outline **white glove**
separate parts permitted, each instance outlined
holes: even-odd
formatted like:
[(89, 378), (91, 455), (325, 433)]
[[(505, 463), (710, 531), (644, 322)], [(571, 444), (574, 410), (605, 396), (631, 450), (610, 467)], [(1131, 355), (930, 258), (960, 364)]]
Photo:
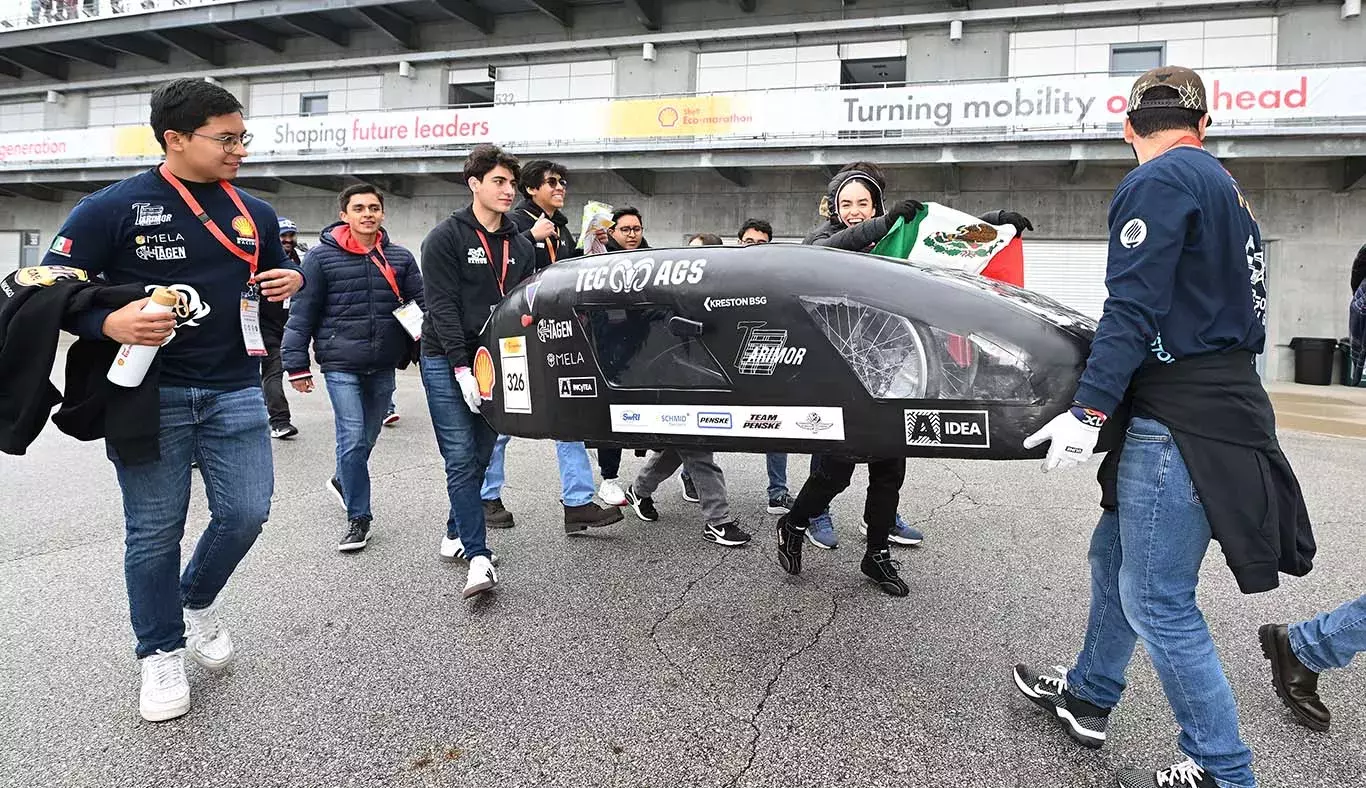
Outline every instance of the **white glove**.
[[(1092, 457), (1101, 428), (1085, 422), (1070, 409), (1055, 417), (1041, 429), (1028, 437), (1023, 443), (1024, 449), (1031, 449), (1049, 440), (1050, 444), (1043, 466), (1044, 473), (1059, 467), (1064, 468), (1084, 463)], [(1097, 414), (1091, 420), (1103, 423), (1104, 416)]]
[(456, 380), (460, 387), (462, 395), (466, 404), (473, 413), (479, 414), (482, 398), (479, 392), (479, 387), (469, 367), (460, 367), (455, 369), (454, 374)]

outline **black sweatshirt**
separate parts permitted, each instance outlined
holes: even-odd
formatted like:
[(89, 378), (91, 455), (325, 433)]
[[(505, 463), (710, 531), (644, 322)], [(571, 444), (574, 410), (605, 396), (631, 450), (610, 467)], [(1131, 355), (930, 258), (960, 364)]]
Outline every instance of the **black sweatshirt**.
[[(535, 247), (536, 263), (537, 270), (547, 267), (554, 262), (583, 255), (584, 251), (576, 246), (576, 240), (568, 226), (568, 218), (559, 210), (550, 215), (550, 219), (556, 226), (557, 237), (551, 237), (538, 243), (531, 235), (531, 230), (538, 218), (544, 215), (544, 211), (529, 198), (520, 202), (508, 216), (519, 231), (525, 234)], [(553, 260), (550, 252), (553, 245), (554, 255)]]
[[(500, 229), (488, 232), (475, 217), (471, 205), (454, 213), (435, 227), (423, 241), (421, 267), (425, 291), (425, 315), (422, 333), (423, 356), (445, 356), (452, 368), (469, 367), (482, 330), (494, 308), (508, 292), (534, 272), (536, 256), (530, 237), (522, 232), (504, 215)], [(507, 246), (506, 274), (503, 278), (505, 241)]]

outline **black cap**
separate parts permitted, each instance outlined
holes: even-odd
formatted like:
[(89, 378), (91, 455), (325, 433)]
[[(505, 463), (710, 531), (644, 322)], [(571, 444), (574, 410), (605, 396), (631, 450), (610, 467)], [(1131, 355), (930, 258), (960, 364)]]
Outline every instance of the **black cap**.
[[(1164, 66), (1147, 71), (1135, 81), (1130, 93), (1128, 112), (1132, 113), (1138, 110), (1159, 107), (1175, 107), (1207, 113), (1208, 109), (1205, 87), (1201, 77), (1192, 69), (1176, 66)], [(1149, 93), (1156, 87), (1169, 87), (1175, 91), (1175, 96), (1149, 97)]]

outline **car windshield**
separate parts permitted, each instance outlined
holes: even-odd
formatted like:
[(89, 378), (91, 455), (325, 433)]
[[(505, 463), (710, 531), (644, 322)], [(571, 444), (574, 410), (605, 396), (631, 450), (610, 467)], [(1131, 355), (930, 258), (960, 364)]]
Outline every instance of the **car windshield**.
[(731, 382), (720, 364), (697, 336), (678, 336), (670, 324), (676, 313), (671, 307), (642, 305), (626, 307), (586, 307), (578, 309), (587, 319), (591, 337), (591, 346), (600, 370), (609, 386), (622, 389), (693, 389), (730, 390)]

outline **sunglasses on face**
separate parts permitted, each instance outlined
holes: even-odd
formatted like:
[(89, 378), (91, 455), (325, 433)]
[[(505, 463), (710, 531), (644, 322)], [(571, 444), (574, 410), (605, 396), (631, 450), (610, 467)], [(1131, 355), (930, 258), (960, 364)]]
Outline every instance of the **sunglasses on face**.
[(544, 181), (544, 185), (548, 185), (553, 189), (562, 187), (567, 189), (569, 182), (567, 179), (560, 178), (556, 176), (547, 176)]

